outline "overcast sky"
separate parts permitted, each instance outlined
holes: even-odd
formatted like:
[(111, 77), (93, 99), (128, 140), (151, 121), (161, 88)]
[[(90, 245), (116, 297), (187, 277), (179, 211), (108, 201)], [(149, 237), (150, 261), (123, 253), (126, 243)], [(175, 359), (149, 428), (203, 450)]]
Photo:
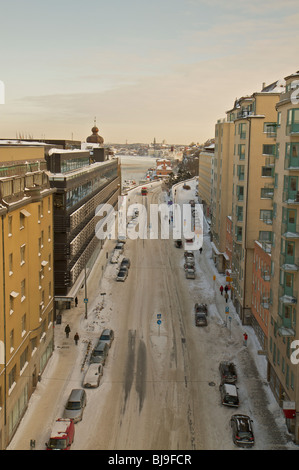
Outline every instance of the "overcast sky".
[(225, 117), (225, 112), (232, 107), (235, 98), (261, 91), (263, 81), (269, 84), (299, 70), (299, 0), (125, 0), (90, 0), (86, 2), (75, 0), (0, 0), (0, 79), (5, 85), (5, 104), (0, 104), (0, 138), (15, 138), (19, 133), (36, 138), (60, 138), (83, 140), (89, 135), (95, 118), (106, 143), (166, 141), (175, 144), (202, 143), (213, 136), (216, 120)]

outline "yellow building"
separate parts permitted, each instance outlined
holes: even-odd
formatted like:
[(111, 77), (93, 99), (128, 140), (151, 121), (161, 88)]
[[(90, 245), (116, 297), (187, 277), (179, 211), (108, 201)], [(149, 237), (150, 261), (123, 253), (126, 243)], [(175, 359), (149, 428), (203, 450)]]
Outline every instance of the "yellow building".
[(232, 208), (233, 246), (232, 255), (233, 301), (236, 309), (243, 323), (251, 323), (252, 285), (252, 270), (255, 240), (259, 241), (265, 250), (271, 250), (273, 238), (272, 232), (274, 181), (274, 172), (276, 125), (277, 114), (275, 106), (279, 99), (282, 89), (280, 82), (275, 82), (262, 90), (248, 97), (244, 97), (236, 101), (232, 110), (228, 111), (228, 119), (234, 121), (234, 143), (232, 191)]
[(298, 360), (291, 355), (299, 348), (292, 349), (292, 342), (298, 340), (298, 324), (299, 266), (299, 213), (298, 209), (299, 197), (299, 72), (285, 78), (286, 88), (276, 106), (277, 112), (277, 134), (275, 168), (275, 180), (273, 212), (273, 232), (275, 242), (271, 253), (272, 263), (270, 301), (270, 310), (271, 320), (269, 326), (268, 359), (268, 379), (275, 395), (285, 410), (289, 430), (294, 433), (296, 442), (299, 443), (299, 422), (298, 418), (299, 404), (299, 377)]
[(5, 448), (11, 439), (26, 409), (28, 401), (36, 386), (37, 381), (53, 351), (53, 191), (50, 187), (46, 166), (43, 147), (0, 146), (0, 171), (1, 259), (2, 263), (1, 278), (2, 291), (0, 295), (1, 316), (0, 321), (0, 448)]
[(203, 206), (203, 210), (206, 217), (210, 220), (211, 190), (211, 186), (212, 164), (212, 160), (214, 153), (214, 143), (200, 151), (199, 155), (198, 180), (198, 191), (199, 199)]
[(212, 254), (213, 260), (218, 271), (223, 273), (230, 268), (229, 257), (226, 252), (226, 229), (225, 231), (227, 217), (231, 215), (232, 199), (233, 156), (234, 140), (234, 126), (233, 121), (224, 120), (218, 120), (215, 129), (215, 150), (212, 165), (211, 209), (211, 226)]

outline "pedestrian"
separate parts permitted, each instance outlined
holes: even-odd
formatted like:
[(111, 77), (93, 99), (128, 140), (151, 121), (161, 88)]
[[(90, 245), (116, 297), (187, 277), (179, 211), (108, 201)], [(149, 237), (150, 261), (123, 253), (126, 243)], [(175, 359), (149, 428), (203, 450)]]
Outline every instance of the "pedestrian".
[(69, 324), (67, 324), (65, 328), (66, 338), (70, 337), (69, 336), (69, 334), (71, 330)]
[(202, 253), (202, 248), (201, 246), (199, 250), (200, 254)]
[(75, 343), (77, 345), (79, 340), (79, 336), (77, 332), (76, 333), (74, 337)]
[(224, 289), (226, 293), (227, 293), (229, 289), (228, 286), (229, 285), (225, 285)]
[(78, 303), (78, 299), (76, 295), (75, 300), (75, 305), (77, 308)]
[(221, 295), (223, 295), (223, 287), (221, 284), (220, 289)]
[(224, 295), (226, 303), (228, 302), (228, 299), (229, 297), (227, 292), (226, 291)]
[(247, 342), (248, 336), (245, 332), (243, 335), (244, 339), (244, 346), (247, 346)]

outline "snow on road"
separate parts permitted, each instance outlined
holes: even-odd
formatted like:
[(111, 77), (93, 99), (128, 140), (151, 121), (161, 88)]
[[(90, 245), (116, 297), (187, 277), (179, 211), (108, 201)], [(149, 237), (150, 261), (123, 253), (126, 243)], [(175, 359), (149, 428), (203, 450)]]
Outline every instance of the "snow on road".
[[(125, 444), (134, 450), (134, 439), (130, 438), (130, 430), (135, 432), (139, 425), (140, 447), (151, 429), (149, 394), (155, 400), (155, 394), (166, 400), (178, 401), (177, 406), (190, 406), (179, 402), (183, 397), (179, 383), (165, 394), (162, 383), (155, 383), (155, 379), (165, 372), (165, 357), (173, 367), (177, 347), (174, 342), (170, 352), (170, 328), (175, 328), (163, 320), (159, 330), (155, 320), (149, 323), (141, 317), (137, 307), (130, 319), (123, 318), (125, 309), (133, 306), (134, 283), (119, 283), (117, 298), (115, 294), (115, 282), (116, 266), (106, 261), (106, 252), (111, 252), (113, 241), (107, 241), (88, 281), (88, 318), (84, 319), (84, 288), (79, 295), (79, 307), (63, 312), (64, 323), (55, 327), (55, 350), (29, 403), (28, 409), (8, 449), (29, 449), (30, 438), (36, 440), (36, 449), (43, 449), (55, 420), (61, 415), (70, 390), (81, 386), (88, 341), (95, 342), (104, 327), (113, 327), (116, 338), (111, 348), (100, 389), (88, 391), (88, 401), (83, 421), (77, 424), (74, 449), (89, 449), (94, 443), (89, 436), (97, 436), (102, 421), (104, 430), (108, 425), (110, 434), (100, 436), (98, 440), (103, 449), (115, 449), (119, 443)], [(203, 254), (195, 253), (197, 278), (193, 280), (186, 280), (183, 273), (183, 250), (173, 249), (168, 256), (174, 275), (181, 278), (181, 289), (176, 292), (176, 302), (186, 306), (182, 299), (185, 294), (191, 306), (197, 301), (209, 304), (209, 323), (206, 329), (192, 328), (192, 336), (186, 340), (195, 344), (194, 349), (202, 352), (195, 363), (190, 363), (188, 380), (192, 389), (200, 388), (198, 401), (204, 400), (204, 405), (195, 403), (193, 407), (202, 406), (202, 422), (207, 424), (203, 431), (196, 422), (196, 412), (189, 409), (191, 443), (199, 440), (194, 429), (201, 433), (207, 449), (234, 449), (228, 420), (234, 411), (220, 405), (218, 368), (221, 358), (235, 361), (239, 375), (238, 382), (241, 406), (237, 411), (247, 413), (253, 418), (257, 449), (293, 448), (293, 444), (289, 441), (283, 415), (266, 381), (266, 358), (257, 354), (260, 347), (251, 327), (242, 325), (231, 301), (227, 304), (219, 292), (219, 286), (225, 283), (225, 277), (218, 273), (212, 261), (210, 241), (205, 224)], [(160, 436), (163, 443), (163, 434), (169, 434), (170, 449), (180, 448), (180, 424), (171, 410), (167, 412), (165, 403), (164, 421), (160, 421), (161, 431)], [(124, 356), (129, 357), (128, 349), (136, 347), (139, 340), (138, 358), (142, 363), (139, 368), (139, 383)], [(136, 383), (135, 397), (139, 399), (139, 407), (143, 408), (143, 419), (138, 414), (136, 399), (126, 399), (127, 415), (121, 398), (126, 386), (129, 394), (135, 377)], [(176, 198), (188, 202), (195, 197), (196, 179), (190, 182), (190, 191), (177, 186)], [(155, 364), (155, 370), (149, 371), (153, 380), (148, 382), (142, 376), (142, 371), (146, 366), (148, 370)], [(64, 332), (64, 325), (68, 320), (72, 327), (71, 339), (66, 340)], [(124, 333), (129, 338), (125, 348), (117, 341)], [(77, 347), (72, 340), (75, 330), (79, 331), (80, 341)], [(246, 330), (249, 337), (247, 348), (243, 344), (243, 334)], [(120, 370), (125, 365), (127, 376), (120, 380)], [(153, 318), (159, 310), (160, 304), (155, 303), (152, 314)], [(166, 372), (180, 377), (179, 369)], [(132, 259), (136, 252), (131, 246), (128, 252)], [(153, 301), (149, 298), (144, 300), (148, 309)], [(190, 308), (190, 324), (194, 323), (192, 307)], [(167, 202), (167, 195), (163, 192), (161, 202)], [(225, 306), (229, 306), (229, 322), (225, 311)], [(151, 356), (145, 354), (145, 347), (151, 350)], [(195, 372), (198, 368), (203, 369), (200, 376)], [(192, 383), (193, 373), (199, 383)], [(137, 331), (141, 331), (143, 336), (137, 338)], [(149, 339), (149, 344), (145, 344), (145, 334)], [(113, 413), (113, 405), (120, 411)], [(42, 425), (39, 421), (40, 416), (44, 417)], [(134, 191), (129, 195), (133, 201)], [(143, 301), (136, 297), (135, 303)]]

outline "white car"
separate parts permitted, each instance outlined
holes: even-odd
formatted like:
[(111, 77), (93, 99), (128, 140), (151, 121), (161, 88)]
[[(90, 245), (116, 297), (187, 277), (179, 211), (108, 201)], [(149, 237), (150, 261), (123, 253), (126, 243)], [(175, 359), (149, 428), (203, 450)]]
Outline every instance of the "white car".
[(86, 388), (95, 388), (99, 386), (100, 381), (103, 374), (103, 365), (101, 364), (95, 363), (91, 363), (88, 368), (85, 374), (83, 382), (83, 386)]

